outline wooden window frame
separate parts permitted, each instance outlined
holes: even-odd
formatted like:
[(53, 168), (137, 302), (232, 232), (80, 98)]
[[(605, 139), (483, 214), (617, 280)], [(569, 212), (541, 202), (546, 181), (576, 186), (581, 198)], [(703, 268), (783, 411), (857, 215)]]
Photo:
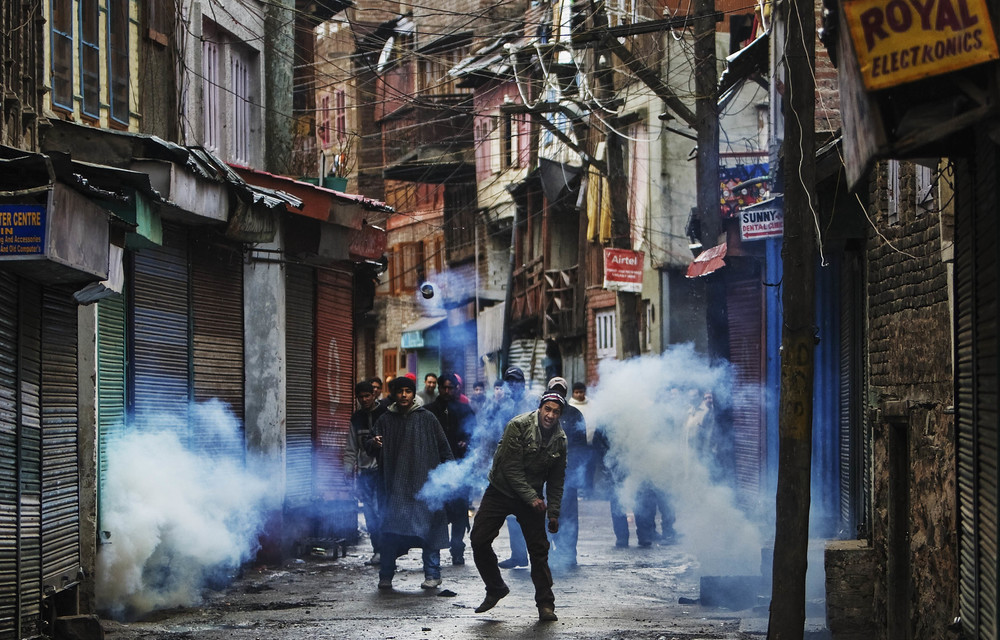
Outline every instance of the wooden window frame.
[(52, 103), (54, 107), (72, 111), (74, 107), (74, 81), (75, 75), (74, 54), (74, 3), (70, 0), (52, 0), (51, 11), (50, 44), (52, 88)]
[(108, 42), (107, 55), (109, 116), (111, 120), (127, 127), (130, 121), (130, 96), (129, 91), (130, 79), (129, 25), (130, 21), (128, 0), (108, 0)]
[(233, 148), (229, 156), (239, 163), (244, 164), (252, 164), (253, 117), (252, 112), (253, 95), (251, 90), (253, 73), (250, 57), (238, 47), (232, 47), (230, 53), (230, 74), (233, 123), (232, 131), (233, 139)]
[(616, 309), (613, 307), (606, 309), (599, 309), (595, 310), (595, 346), (597, 359), (615, 358), (617, 355), (617, 326)]
[(337, 141), (342, 143), (347, 138), (347, 108), (346, 91), (343, 89), (336, 89), (334, 95), (334, 127)]
[(203, 122), (203, 146), (210, 151), (217, 152), (221, 149), (221, 115), (220, 69), (221, 47), (218, 41), (218, 32), (213, 28), (206, 27), (203, 32), (202, 49)]
[(86, 116), (96, 119), (100, 117), (101, 99), (101, 53), (100, 34), (101, 10), (98, 0), (80, 0), (78, 7), (79, 17), (79, 44), (81, 112)]

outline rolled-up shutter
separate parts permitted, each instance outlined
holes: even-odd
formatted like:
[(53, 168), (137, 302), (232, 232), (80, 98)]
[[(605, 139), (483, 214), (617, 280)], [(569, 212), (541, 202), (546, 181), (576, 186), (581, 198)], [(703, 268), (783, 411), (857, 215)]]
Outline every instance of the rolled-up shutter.
[(41, 468), (42, 512), (42, 581), (45, 588), (59, 590), (76, 583), (80, 562), (78, 427), (77, 307), (72, 298), (72, 290), (62, 287), (45, 288), (42, 298), (41, 381), (41, 422), (42, 444)]
[(21, 278), (19, 282), (19, 295), (17, 385), (17, 399), (15, 407), (18, 424), (18, 489), (19, 493), (18, 536), (18, 566), (20, 630), (21, 637), (35, 634), (40, 614), (42, 577), (41, 554), (41, 455), (42, 445), (41, 416), (41, 291), (39, 286)]
[(734, 374), (732, 404), (733, 457), (736, 483), (741, 498), (747, 505), (755, 506), (760, 499), (766, 461), (766, 438), (762, 391), (764, 374), (762, 304), (762, 288), (758, 279), (734, 281), (727, 287), (727, 302), (730, 354)]
[(150, 413), (169, 411), (177, 415), (186, 415), (190, 392), (190, 368), (189, 291), (188, 261), (184, 229), (163, 224), (163, 246), (139, 251), (134, 256), (133, 319), (133, 404), (138, 419)]
[(113, 296), (100, 300), (97, 304), (97, 412), (98, 438), (98, 531), (107, 529), (102, 523), (103, 498), (106, 488), (108, 451), (114, 441), (121, 436), (125, 425), (126, 391), (126, 364), (125, 297)]
[(956, 176), (955, 288), (957, 447), (958, 451), (959, 549), (960, 607), (964, 637), (997, 639), (1000, 629), (998, 618), (998, 512), (998, 421), (1000, 417), (1000, 392), (997, 382), (1000, 371), (1000, 338), (997, 331), (1000, 278), (996, 247), (1000, 241), (1000, 229), (996, 213), (998, 205), (996, 178), (999, 167), (996, 145), (988, 141), (980, 145), (974, 162), (960, 161)]
[(17, 615), (19, 602), (18, 567), (18, 417), (16, 408), (18, 399), (18, 294), (17, 279), (8, 273), (0, 272), (0, 296), (6, 303), (0, 306), (0, 634), (8, 638), (18, 627)]
[[(202, 402), (217, 399), (223, 402), (238, 420), (242, 432), (244, 414), (243, 263), (239, 248), (224, 244), (194, 243), (191, 250), (191, 293), (193, 389), (195, 401)], [(241, 457), (244, 451), (243, 438), (221, 441), (216, 437), (209, 437), (219, 432), (213, 429), (196, 429), (192, 434), (193, 444), (207, 451)]]
[(325, 500), (348, 499), (349, 493), (341, 461), (346, 442), (353, 405), (354, 350), (353, 331), (353, 277), (351, 273), (320, 268), (317, 273), (316, 308), (316, 467), (317, 492)]
[(300, 506), (313, 498), (313, 399), (315, 284), (313, 268), (290, 264), (286, 268), (286, 357), (287, 367), (286, 398), (287, 407), (286, 428), (286, 502), (292, 506)]

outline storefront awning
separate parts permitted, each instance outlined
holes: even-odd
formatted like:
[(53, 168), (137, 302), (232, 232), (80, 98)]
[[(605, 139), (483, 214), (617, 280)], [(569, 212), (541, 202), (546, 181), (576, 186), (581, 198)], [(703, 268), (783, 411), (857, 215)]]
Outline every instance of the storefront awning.
[(422, 348), (426, 346), (430, 346), (424, 332), (430, 329), (445, 321), (446, 317), (441, 316), (439, 317), (424, 317), (417, 320), (404, 328), (401, 337), (401, 347), (405, 349), (411, 349)]
[(704, 276), (709, 274), (725, 266), (725, 258), (727, 254), (727, 244), (723, 243), (706, 250), (699, 254), (689, 266), (687, 270), (686, 277), (693, 278)]

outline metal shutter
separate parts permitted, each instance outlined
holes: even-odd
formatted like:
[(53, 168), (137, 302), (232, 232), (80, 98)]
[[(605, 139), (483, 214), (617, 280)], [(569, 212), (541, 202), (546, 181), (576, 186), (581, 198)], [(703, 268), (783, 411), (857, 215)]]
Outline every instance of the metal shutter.
[(125, 426), (126, 372), (125, 302), (124, 296), (113, 296), (100, 300), (97, 305), (97, 407), (98, 443), (98, 531), (107, 529), (102, 523), (102, 506), (107, 477), (107, 459), (110, 444), (122, 435)]
[(315, 286), (315, 277), (313, 268), (290, 264), (286, 266), (286, 353), (287, 371), (286, 394), (287, 413), (286, 418), (286, 500), (290, 505), (303, 505), (313, 498), (313, 397)]
[(19, 425), (18, 478), (19, 505), (18, 522), (18, 565), (20, 632), (22, 637), (36, 633), (40, 614), (42, 572), (41, 561), (41, 449), (42, 445), (40, 400), (41, 374), (41, 291), (39, 286), (21, 278), (19, 283), (18, 352), (17, 374), (18, 378), (18, 392), (16, 411)]
[(996, 147), (988, 141), (980, 145), (974, 164), (961, 161), (956, 176), (956, 240), (955, 257), (956, 392), (958, 452), (960, 608), (965, 636), (976, 638), (996, 638), (998, 634), (998, 557), (998, 470), (997, 466), (998, 426), (998, 378), (1000, 374), (997, 327), (1000, 280), (996, 249), (1000, 236), (996, 216), (997, 207), (996, 178), (998, 167)]
[(865, 511), (867, 484), (863, 481), (869, 466), (863, 453), (865, 439), (859, 389), (861, 379), (861, 338), (862, 334), (861, 316), (863, 288), (860, 270), (860, 261), (856, 253), (847, 252), (841, 264), (840, 303), (840, 344), (839, 433), (840, 527), (844, 535), (851, 537), (856, 534), (858, 525), (868, 522)]
[(730, 357), (734, 372), (732, 406), (733, 459), (736, 482), (741, 499), (750, 507), (759, 503), (766, 462), (766, 438), (762, 396), (764, 369), (764, 341), (762, 315), (762, 287), (757, 279), (731, 282), (727, 289), (727, 304)]
[(76, 583), (80, 562), (79, 478), (78, 443), (77, 307), (72, 298), (72, 290), (65, 287), (45, 288), (42, 296), (41, 423), (42, 438), (41, 477), (42, 503), (42, 577), (44, 587), (59, 590)]
[(179, 415), (186, 415), (190, 392), (189, 353), (190, 338), (189, 321), (189, 291), (188, 262), (184, 230), (165, 223), (163, 227), (163, 246), (137, 252), (134, 259), (133, 318), (133, 406), (136, 416), (141, 418), (147, 412), (170, 412)]
[(0, 308), (0, 638), (13, 638), (18, 627), (17, 614), (19, 600), (17, 579), (18, 571), (18, 420), (17, 409), (18, 321), (18, 290), (16, 277), (0, 271), (0, 296), (5, 302)]
[[(243, 434), (244, 398), (243, 268), (242, 254), (238, 247), (221, 244), (194, 243), (191, 252), (191, 291), (193, 388), (195, 400), (199, 402), (218, 399), (225, 403), (239, 421)], [(206, 440), (204, 434), (215, 433), (215, 430), (200, 429), (191, 435), (199, 448), (216, 453), (226, 453), (241, 459), (244, 452), (243, 440), (222, 442), (217, 439)]]
[(341, 461), (346, 442), (353, 405), (354, 352), (353, 331), (353, 276), (351, 272), (322, 269), (317, 271), (316, 312), (316, 477), (318, 493), (325, 500), (342, 500), (350, 497)]

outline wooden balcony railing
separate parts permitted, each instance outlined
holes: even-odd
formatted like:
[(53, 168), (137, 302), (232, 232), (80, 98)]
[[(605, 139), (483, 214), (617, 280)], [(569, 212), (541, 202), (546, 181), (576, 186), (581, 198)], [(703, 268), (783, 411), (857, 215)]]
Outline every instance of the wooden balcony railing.
[(543, 258), (539, 257), (515, 270), (512, 297), (512, 319), (516, 322), (531, 320), (537, 321), (542, 331), (542, 337), (561, 337), (579, 334), (582, 330), (577, 319), (583, 316), (576, 311), (578, 270), (576, 266), (565, 269), (543, 270)]

